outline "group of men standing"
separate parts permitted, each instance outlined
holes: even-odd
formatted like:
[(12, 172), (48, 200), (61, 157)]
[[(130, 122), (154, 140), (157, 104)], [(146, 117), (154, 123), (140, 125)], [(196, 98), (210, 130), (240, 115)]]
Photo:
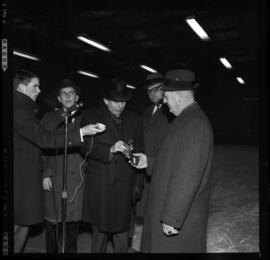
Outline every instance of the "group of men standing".
[[(213, 149), (213, 139), (211, 126), (206, 116), (194, 99), (194, 92), (198, 85), (192, 71), (178, 69), (167, 72), (164, 78), (159, 72), (147, 76), (145, 87), (152, 105), (145, 109), (142, 117), (126, 109), (126, 104), (132, 97), (132, 92), (126, 87), (126, 83), (118, 78), (106, 81), (106, 88), (100, 106), (82, 112), (74, 108), (68, 125), (69, 135), (67, 185), (67, 222), (66, 253), (76, 253), (80, 219), (92, 225), (92, 253), (106, 253), (108, 239), (112, 238), (115, 253), (127, 253), (129, 246), (129, 236), (132, 229), (135, 205), (143, 191), (146, 202), (140, 252), (147, 253), (206, 252), (206, 244), (208, 203), (210, 172)], [(58, 90), (58, 101), (61, 107), (46, 114), (40, 122), (34, 121), (34, 109), (31, 113), (31, 121), (19, 123), (18, 115), (14, 112), (15, 131), (14, 136), (14, 156), (20, 156), (22, 148), (16, 141), (24, 142), (24, 147), (29, 141), (29, 146), (33, 146), (37, 154), (36, 185), (34, 193), (38, 193), (37, 203), (39, 208), (33, 209), (22, 219), (22, 207), (18, 205), (18, 196), (25, 188), (18, 184), (18, 179), (30, 178), (27, 171), (15, 166), (14, 187), (15, 227), (23, 228), (41, 222), (45, 217), (46, 239), (46, 248), (49, 253), (59, 253), (59, 242), (61, 230), (61, 197), (63, 162), (63, 142), (57, 139), (63, 137), (63, 113), (78, 102), (80, 90), (71, 80), (64, 80)], [(24, 237), (23, 243), (14, 228), (14, 253), (22, 252), (27, 233)], [(30, 139), (25, 131), (27, 123), (37, 125), (36, 139)], [(80, 128), (89, 130), (86, 134), (81, 134), (81, 140), (72, 140), (73, 134)], [(29, 84), (38, 77), (28, 74), (28, 81), (21, 81), (25, 89), (30, 88)], [(104, 124), (106, 129), (99, 129), (97, 122)], [(41, 89), (34, 93), (34, 102)], [(30, 97), (26, 91), (19, 93)], [(49, 142), (45, 144), (39, 140), (45, 139)], [(33, 108), (35, 103), (28, 100)], [(137, 158), (137, 162), (132, 161), (132, 157)], [(20, 246), (16, 247), (16, 238)], [(13, 105), (18, 108), (18, 101)], [(17, 88), (14, 95), (18, 95)], [(37, 217), (30, 217), (30, 213)], [(26, 196), (25, 202), (30, 198)], [(28, 217), (33, 219), (28, 222)]]

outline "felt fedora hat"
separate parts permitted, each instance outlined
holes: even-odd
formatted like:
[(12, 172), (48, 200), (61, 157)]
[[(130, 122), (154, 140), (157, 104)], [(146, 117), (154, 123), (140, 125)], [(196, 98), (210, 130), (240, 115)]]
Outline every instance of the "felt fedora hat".
[(120, 79), (116, 78), (107, 80), (103, 97), (104, 98), (111, 101), (118, 102), (125, 102), (131, 99), (133, 95), (131, 91), (127, 86), (126, 82)]
[(159, 73), (151, 73), (153, 74), (149, 74), (146, 78), (146, 85), (144, 87), (148, 90), (152, 89), (153, 88), (161, 86), (164, 82), (164, 77)]
[(161, 89), (165, 91), (169, 91), (188, 90), (192, 90), (196, 89), (199, 85), (199, 84), (195, 79), (195, 75), (193, 71), (182, 69), (174, 69), (176, 70), (171, 70), (166, 73), (165, 76), (165, 82)]

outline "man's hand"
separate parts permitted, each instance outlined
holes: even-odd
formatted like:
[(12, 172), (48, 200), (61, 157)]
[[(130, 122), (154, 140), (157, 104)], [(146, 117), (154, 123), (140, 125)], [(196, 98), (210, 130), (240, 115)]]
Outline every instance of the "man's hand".
[(164, 223), (162, 223), (163, 233), (168, 236), (176, 235), (180, 232), (178, 230), (173, 227), (168, 225)]
[(137, 157), (139, 160), (139, 161), (136, 165), (131, 163), (131, 165), (138, 169), (142, 169), (147, 167), (147, 158), (145, 154), (141, 153), (134, 153), (133, 155)]
[(118, 141), (113, 145), (112, 146), (110, 150), (113, 154), (114, 153), (120, 152), (124, 154), (128, 151), (128, 147), (126, 145), (123, 141), (120, 140)]
[(51, 177), (47, 177), (43, 179), (43, 189), (49, 191), (53, 190), (52, 189), (52, 182)]
[(105, 131), (106, 127), (106, 126), (100, 123), (95, 123), (97, 124), (89, 124), (81, 128), (81, 130), (82, 136), (89, 135), (96, 135), (94, 134), (99, 133)]

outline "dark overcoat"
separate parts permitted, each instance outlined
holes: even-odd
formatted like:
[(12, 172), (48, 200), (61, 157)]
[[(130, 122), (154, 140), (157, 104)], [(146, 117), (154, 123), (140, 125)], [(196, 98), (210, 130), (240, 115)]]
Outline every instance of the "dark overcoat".
[(143, 175), (138, 173), (136, 169), (129, 164), (127, 159), (121, 153), (116, 153), (111, 158), (110, 147), (120, 140), (126, 142), (133, 140), (135, 151), (139, 152), (143, 152), (143, 142), (141, 121), (139, 116), (130, 111), (124, 110), (121, 115), (122, 119), (122, 136), (118, 131), (107, 106), (103, 105), (99, 107), (91, 109), (85, 112), (85, 117), (82, 119), (84, 124), (100, 122), (106, 125), (106, 131), (86, 140), (82, 147), (84, 154), (88, 154), (88, 159), (86, 169), (86, 176), (84, 192), (83, 215), (83, 220), (97, 225), (101, 232), (117, 233), (127, 231), (130, 226), (131, 217), (132, 195), (133, 190), (136, 184), (142, 183)]
[(146, 202), (148, 197), (149, 191), (149, 187), (151, 179), (152, 170), (155, 158), (159, 148), (167, 133), (168, 133), (169, 123), (173, 120), (174, 116), (169, 112), (166, 105), (161, 105), (159, 109), (157, 109), (153, 115), (153, 111), (156, 104), (152, 104), (147, 106), (142, 115), (143, 130), (145, 150), (145, 153), (147, 157), (147, 168), (145, 172), (144, 185), (142, 197), (136, 206), (138, 215), (144, 216), (145, 212)]
[[(53, 183), (53, 187), (52, 191), (44, 191), (44, 199), (45, 219), (53, 223), (61, 221), (62, 217), (61, 204), (63, 177), (64, 153), (64, 149), (62, 148), (57, 149), (43, 150), (43, 164), (44, 162), (43, 178), (51, 177)], [(83, 161), (80, 150), (80, 147), (70, 147), (67, 152), (67, 192), (66, 215), (66, 221), (77, 221), (81, 220), (82, 214), (82, 205), (84, 181), (85, 177), (82, 168)], [(40, 123), (50, 130), (64, 129), (65, 123), (64, 125), (63, 108), (56, 111), (51, 111), (45, 114)], [(81, 111), (76, 111), (69, 120), (68, 125), (68, 132), (72, 129), (79, 129), (81, 121)]]
[[(142, 237), (141, 248), (142, 252), (178, 253), (197, 252), (205, 252), (206, 248), (207, 226), (208, 204), (210, 173), (213, 149), (213, 136), (210, 124), (206, 116), (197, 104), (193, 103), (184, 109), (178, 117), (171, 123), (169, 132), (166, 138), (162, 144), (156, 158), (150, 188), (150, 192)], [(163, 232), (161, 223), (162, 222), (179, 229), (179, 234), (167, 237)]]
[[(36, 104), (30, 97), (15, 90), (13, 99), (14, 105), (13, 115), (14, 125), (14, 142), (13, 146), (14, 150), (14, 173), (13, 178), (14, 224), (19, 225), (31, 225), (39, 223), (43, 220), (44, 215), (43, 208), (42, 168), (41, 147), (46, 148), (59, 147), (64, 145), (64, 135), (62, 131), (52, 132), (41, 126), (39, 121), (35, 117)], [(78, 130), (70, 131), (68, 142), (69, 146), (80, 145), (81, 143), (80, 135)]]
[(152, 104), (145, 109), (142, 115), (143, 129), (145, 149), (145, 153), (147, 156), (147, 160), (148, 164), (147, 169), (148, 174), (151, 175), (152, 173), (152, 168), (154, 159), (159, 148), (161, 143), (168, 132), (169, 123), (172, 121), (173, 117), (168, 111), (167, 106), (162, 105), (153, 115), (153, 110), (156, 105)]

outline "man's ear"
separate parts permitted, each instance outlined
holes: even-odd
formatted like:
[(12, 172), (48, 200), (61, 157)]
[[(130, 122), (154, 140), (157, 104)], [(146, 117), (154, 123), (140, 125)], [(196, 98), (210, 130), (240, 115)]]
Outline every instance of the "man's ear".
[(103, 99), (104, 102), (107, 106), (108, 104), (108, 100), (104, 98)]
[(23, 93), (25, 92), (26, 85), (22, 83), (19, 83), (17, 89), (18, 90)]
[(79, 100), (79, 96), (77, 95), (76, 94), (75, 102), (77, 102)]
[(58, 103), (62, 103), (59, 95), (57, 98), (57, 100), (60, 102)]

